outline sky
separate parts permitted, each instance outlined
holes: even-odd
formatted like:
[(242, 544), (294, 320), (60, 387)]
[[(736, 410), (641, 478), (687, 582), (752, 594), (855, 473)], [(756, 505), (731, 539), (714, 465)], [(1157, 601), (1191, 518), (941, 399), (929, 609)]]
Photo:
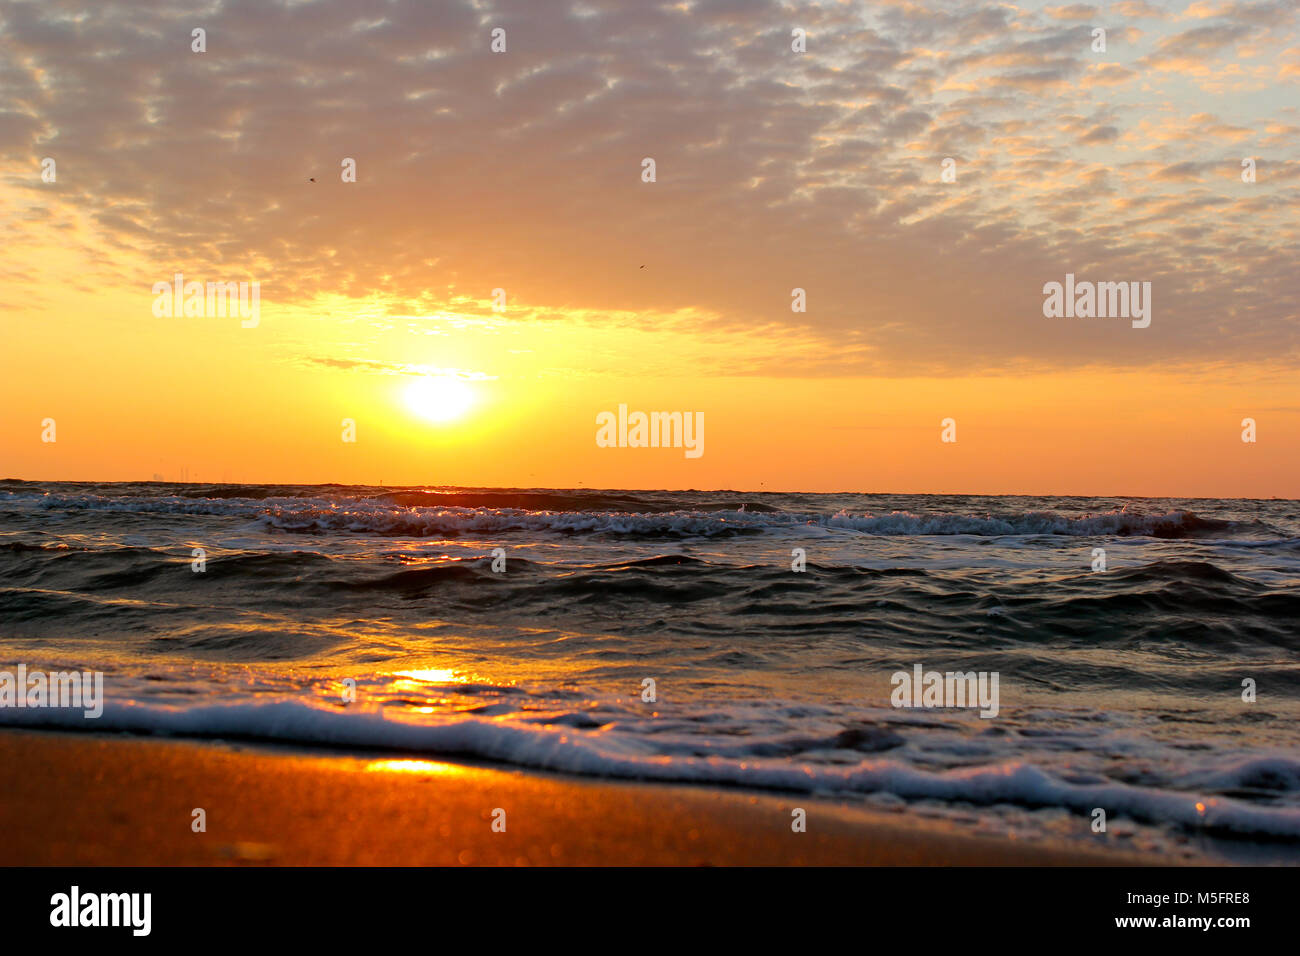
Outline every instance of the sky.
[[(0, 1), (0, 477), (40, 480), (172, 480), (505, 486), (1300, 498), (1300, 217), (1300, 13), (1295, 2), (988, 3), (953, 0), (798, 3), (309, 0), (185, 3)], [(596, 416), (619, 408), (703, 415), (704, 450), (599, 446)], [(1045, 285), (1081, 281), (1150, 283), (1150, 319), (1045, 316)], [(184, 281), (258, 283), (256, 322), (229, 315), (160, 315), (155, 284)]]

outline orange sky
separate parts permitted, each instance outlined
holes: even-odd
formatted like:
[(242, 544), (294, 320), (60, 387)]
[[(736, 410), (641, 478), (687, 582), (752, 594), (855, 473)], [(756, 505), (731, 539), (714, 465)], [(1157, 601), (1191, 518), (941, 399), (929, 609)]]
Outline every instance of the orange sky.
[[(373, 24), (325, 0), (258, 17), (232, 9), (209, 21), (209, 49), (191, 53), (189, 19), (161, 11), (148, 31), (110, 0), (74, 22), (43, 5), (17, 4), (2, 11), (9, 113), (0, 114), (0, 322), (0, 477), (58, 480), (172, 480), (837, 491), (1300, 497), (1300, 345), (1296, 327), (1300, 120), (1295, 105), (1294, 4), (953, 5), (941, 12), (898, 3), (625, 10), (600, 4), (488, 5), (511, 36), (507, 53), (494, 55), (470, 6), (397, 4)], [(1154, 321), (1045, 318), (1042, 285), (1065, 277), (1153, 283)], [(618, 409), (704, 413), (706, 451), (596, 447), (596, 415)], [(179, 271), (192, 280), (260, 282), (260, 318), (154, 316), (152, 286)], [(412, 382), (454, 380), (471, 404), (448, 421), (431, 421), (407, 400)], [(790, 24), (808, 29), (808, 53), (789, 52)], [(1109, 27), (1107, 54), (1089, 49), (1093, 24)], [(1258, 182), (1241, 182), (1240, 156), (1258, 157)], [(957, 182), (940, 182), (942, 158), (957, 157)], [(357, 159), (357, 182), (341, 181), (341, 158)], [(1240, 440), (1244, 417), (1257, 420), (1258, 442)], [(791, 312), (793, 288), (807, 290), (807, 312)], [(942, 419), (957, 421), (957, 442), (940, 441)], [(41, 181), (43, 157), (57, 160), (57, 181)], [(641, 181), (643, 157), (656, 158), (656, 182)], [(42, 442), (44, 419), (56, 420), (57, 442)], [(356, 442), (341, 441), (343, 419), (356, 421)]]
[[(580, 320), (552, 322), (544, 328), (478, 318), (429, 336), (426, 319), (365, 332), (377, 358), (429, 369), (478, 369), (480, 378), (457, 377), (474, 399), (461, 418), (440, 424), (421, 417), (404, 394), (416, 375), (308, 364), (295, 359), (305, 337), (324, 353), (356, 338), (361, 319), (345, 324), (267, 306), (257, 328), (241, 329), (235, 319), (142, 320), (131, 297), (92, 297), (73, 292), (67, 308), (15, 322), (6, 359), (7, 414), (0, 426), (7, 476), (41, 479), (138, 480), (158, 474), (209, 481), (768, 489), (1269, 497), (1293, 495), (1299, 433), (1293, 376), (1260, 368), (1246, 385), (1235, 368), (1215, 373), (1085, 369), (1045, 374), (886, 378), (674, 375), (663, 359), (694, 348), (679, 332), (610, 331)], [(598, 448), (595, 415), (623, 403), (633, 410), (701, 411), (705, 418), (704, 455), (690, 460), (681, 449)], [(1242, 443), (1240, 421), (1255, 417), (1259, 441)], [(957, 422), (957, 442), (941, 442), (941, 420)], [(41, 442), (41, 421), (55, 419), (57, 442)], [(357, 442), (343, 442), (341, 422), (355, 420)], [(744, 349), (741, 337), (725, 347)]]

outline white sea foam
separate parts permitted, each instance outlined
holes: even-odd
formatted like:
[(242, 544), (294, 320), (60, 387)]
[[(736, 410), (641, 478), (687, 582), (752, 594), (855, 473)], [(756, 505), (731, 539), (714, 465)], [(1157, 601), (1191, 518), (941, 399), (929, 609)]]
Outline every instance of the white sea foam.
[[(240, 703), (179, 708), (110, 701), (95, 729), (204, 737), (234, 737), (348, 748), (375, 748), (485, 759), (533, 769), (603, 777), (737, 786), (823, 794), (888, 794), (907, 800), (936, 800), (982, 805), (1009, 804), (1032, 808), (1057, 808), (1084, 815), (1099, 807), (1116, 816), (1227, 835), (1300, 839), (1300, 808), (1292, 806), (1253, 806), (1234, 799), (1106, 781), (1072, 783), (1029, 763), (1013, 761), (941, 772), (926, 771), (887, 756), (846, 765), (718, 756), (666, 756), (649, 735), (585, 733), (568, 727), (542, 726), (523, 720), (462, 715), (435, 723), (391, 719), (378, 710), (347, 710), (299, 701)], [(1264, 766), (1258, 760), (1214, 771), (1200, 781), (1203, 785), (1257, 782), (1264, 768), (1293, 783), (1300, 781), (1300, 762), (1271, 757)], [(80, 728), (84, 723), (76, 712), (46, 709), (38, 711), (0, 711), (0, 722), (10, 726)]]

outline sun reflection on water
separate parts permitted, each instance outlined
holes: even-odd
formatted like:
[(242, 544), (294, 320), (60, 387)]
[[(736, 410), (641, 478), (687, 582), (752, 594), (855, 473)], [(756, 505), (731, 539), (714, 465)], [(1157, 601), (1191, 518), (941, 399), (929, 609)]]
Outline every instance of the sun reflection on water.
[(418, 669), (394, 672), (393, 676), (408, 678), (415, 681), (434, 683), (457, 683), (464, 682), (457, 678), (455, 670), (450, 669)]
[(368, 761), (364, 768), (366, 772), (389, 772), (419, 774), (432, 774), (444, 775), (457, 773), (461, 768), (451, 764), (417, 759), (384, 759)]

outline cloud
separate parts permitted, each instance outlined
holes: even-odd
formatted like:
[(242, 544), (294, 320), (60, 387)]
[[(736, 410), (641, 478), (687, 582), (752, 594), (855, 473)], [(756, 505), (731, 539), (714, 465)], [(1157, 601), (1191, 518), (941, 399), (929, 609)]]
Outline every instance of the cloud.
[(1125, 17), (1135, 19), (1151, 19), (1162, 20), (1167, 19), (1169, 15), (1167, 11), (1143, 0), (1125, 0), (1125, 2), (1114, 3), (1109, 6), (1109, 12)]
[(361, 371), (385, 375), (410, 375), (455, 377), (467, 380), (490, 380), (496, 377), (481, 372), (452, 368), (436, 368), (430, 366), (372, 360), (353, 359), (333, 357), (306, 356), (302, 358), (300, 364), (313, 365), (343, 371)]
[[(593, 0), (227, 2), (198, 14), (165, 2), (0, 1), (8, 54), (0, 65), (0, 153), (6, 229), (14, 244), (41, 244), (76, 223), (78, 238), (124, 286), (144, 288), (176, 272), (262, 280), (263, 302), (310, 301), (314, 296), (387, 297), (396, 309), (481, 309), (497, 286), (510, 291), (509, 322), (549, 322), (557, 316), (695, 316), (682, 334), (782, 329), (799, 343), (782, 364), (764, 352), (716, 359), (731, 371), (848, 374), (1092, 361), (1124, 365), (1296, 352), (1298, 278), (1285, 252), (1300, 238), (1292, 215), (1296, 118), (1281, 86), (1240, 105), (1212, 100), (1195, 84), (1229, 76), (1222, 58), (1248, 39), (1271, 71), (1286, 48), (1283, 5), (1213, 5), (1191, 28), (1132, 35), (1133, 48), (1102, 55), (1090, 51), (1094, 6), (1069, 5), (1044, 11), (964, 0), (936, 6), (902, 2), (791, 7), (743, 2), (655, 5)], [(1041, 286), (1068, 273), (1154, 282), (1157, 314), (1149, 331), (1043, 320)], [(1260, 181), (1249, 192), (1231, 171), (1238, 152), (1262, 156)], [(57, 190), (39, 182), (38, 159), (59, 160)], [(1144, 3), (1111, 5), (1107, 13), (1155, 19)], [(791, 288), (808, 289), (809, 312), (790, 313)], [(207, 53), (190, 52), (190, 30), (207, 29)], [(489, 30), (506, 29), (507, 53), (491, 53)], [(807, 30), (807, 53), (790, 50), (792, 27)], [(943, 183), (940, 163), (955, 157), (957, 182)], [(643, 158), (656, 160), (657, 182), (641, 182)], [(358, 182), (341, 182), (343, 160), (356, 160)]]
[(1094, 19), (1099, 13), (1098, 8), (1085, 4), (1073, 4), (1068, 6), (1048, 7), (1044, 9), (1045, 14), (1053, 19), (1073, 21), (1088, 21)]
[(1114, 126), (1095, 126), (1077, 140), (1081, 144), (1104, 144), (1114, 142), (1119, 136), (1119, 129)]

